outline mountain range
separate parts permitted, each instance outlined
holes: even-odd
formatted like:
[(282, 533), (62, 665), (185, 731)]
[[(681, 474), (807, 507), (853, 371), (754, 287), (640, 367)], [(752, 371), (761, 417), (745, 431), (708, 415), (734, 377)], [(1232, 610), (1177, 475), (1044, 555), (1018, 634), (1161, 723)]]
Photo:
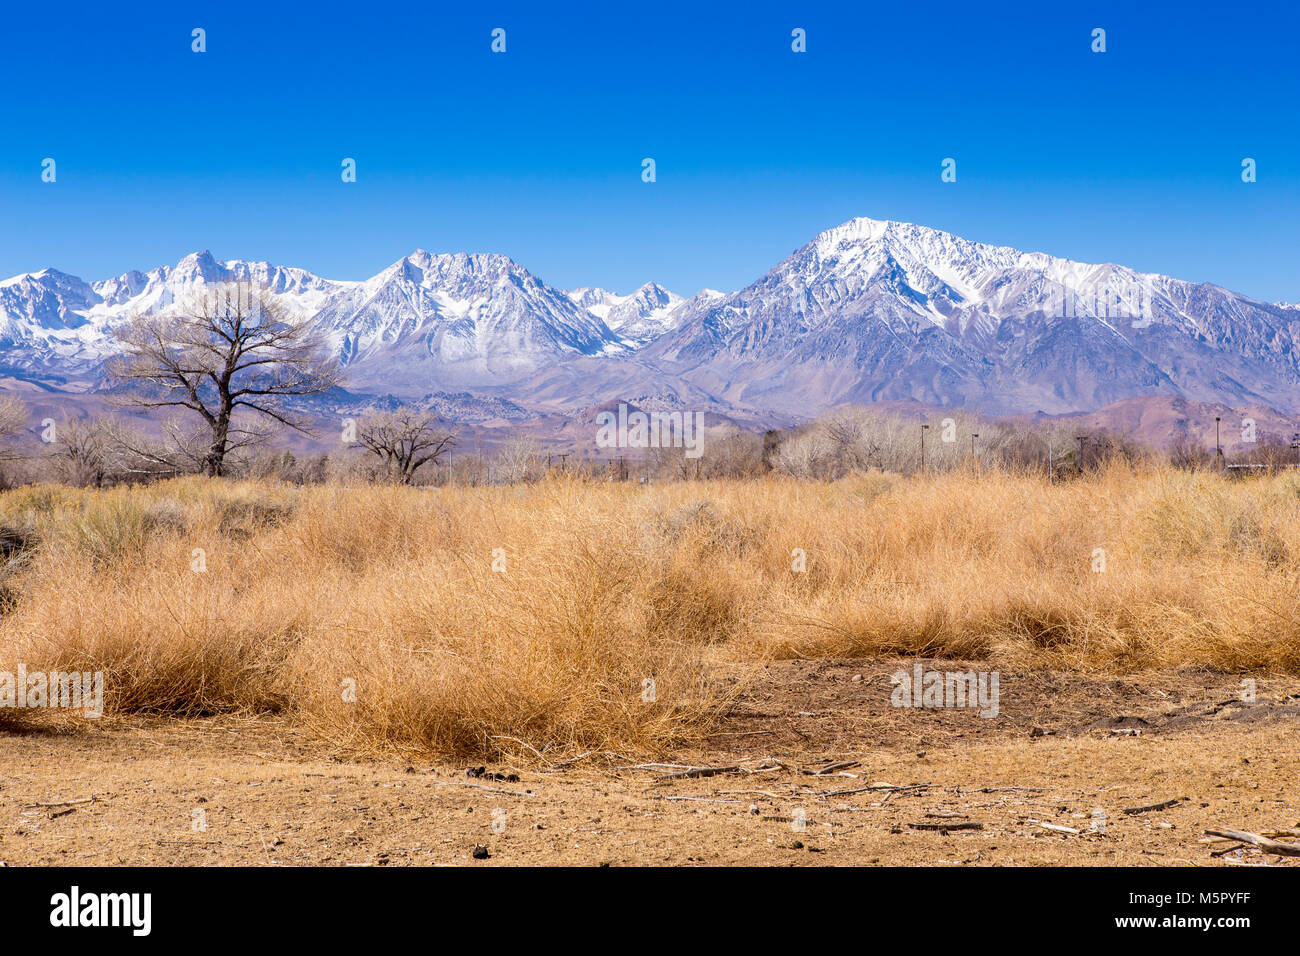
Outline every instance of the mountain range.
[(192, 254), (175, 264), (90, 283), (51, 268), (0, 281), (0, 377), (49, 392), (93, 393), (106, 387), (105, 362), (118, 352), (115, 331), (136, 314), (163, 311), (216, 283), (245, 279), (265, 286), (297, 320), (315, 324), (346, 370), (348, 391), (357, 399), (433, 403), (453, 414), (458, 403), (511, 410), (511, 417), (578, 415), (609, 401), (700, 410), (750, 424), (788, 424), (842, 404), (907, 401), (1001, 415), (1088, 413), (1124, 400), (1156, 396), (1229, 406), (1300, 411), (1300, 307), (1268, 303), (1213, 285), (975, 242), (938, 230), (906, 223), (858, 218), (823, 232), (748, 286), (732, 293), (705, 290), (686, 298), (651, 282), (624, 296), (600, 288), (556, 289), (504, 255), (413, 252), (364, 282), (331, 280), (297, 268)]

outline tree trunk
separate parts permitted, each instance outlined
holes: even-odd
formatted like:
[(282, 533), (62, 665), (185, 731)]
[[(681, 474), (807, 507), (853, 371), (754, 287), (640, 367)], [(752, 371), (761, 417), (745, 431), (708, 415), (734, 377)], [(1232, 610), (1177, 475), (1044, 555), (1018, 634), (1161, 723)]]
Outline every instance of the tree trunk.
[(212, 427), (212, 441), (205, 461), (205, 472), (208, 477), (219, 477), (223, 474), (224, 462), (227, 446), (229, 427), (229, 415), (222, 415)]

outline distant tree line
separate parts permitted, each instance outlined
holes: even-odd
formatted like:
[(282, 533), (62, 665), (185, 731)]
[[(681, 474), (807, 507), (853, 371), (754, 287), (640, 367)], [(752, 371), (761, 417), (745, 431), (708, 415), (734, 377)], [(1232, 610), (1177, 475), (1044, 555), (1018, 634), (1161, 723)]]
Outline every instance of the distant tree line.
[(1160, 452), (1103, 429), (1059, 421), (1024, 423), (987, 420), (966, 412), (937, 413), (925, 421), (862, 407), (836, 410), (797, 428), (762, 432), (716, 427), (707, 433), (702, 456), (689, 458), (680, 447), (627, 449), (627, 454), (546, 452), (526, 433), (509, 437), (490, 454), (453, 454), (456, 433), (430, 410), (406, 407), (370, 411), (341, 423), (340, 452), (299, 457), (270, 443), (285, 429), (312, 435), (311, 422), (297, 408), (340, 387), (344, 377), (320, 336), (287, 314), (268, 290), (240, 282), (221, 287), (162, 314), (133, 318), (120, 334), (123, 355), (109, 367), (120, 403), (151, 414), (147, 430), (115, 416), (44, 421), (35, 429), (25, 403), (13, 396), (0, 396), (0, 486), (38, 480), (94, 487), (190, 474), (268, 478), (289, 482), (380, 481), (424, 485), (516, 484), (563, 472), (594, 480), (758, 479), (769, 474), (823, 482), (872, 470), (909, 474), (986, 466), (1034, 472), (1064, 481), (1113, 460), (1162, 460), (1179, 469), (1218, 469), (1244, 463), (1274, 471), (1299, 462), (1300, 448), (1274, 435), (1230, 456), (1183, 436)]

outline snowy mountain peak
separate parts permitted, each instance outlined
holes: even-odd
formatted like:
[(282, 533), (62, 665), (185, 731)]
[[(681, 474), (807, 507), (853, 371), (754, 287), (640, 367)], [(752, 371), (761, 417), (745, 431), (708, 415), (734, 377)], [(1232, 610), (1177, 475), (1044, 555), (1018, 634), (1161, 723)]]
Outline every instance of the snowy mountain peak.
[(676, 327), (675, 314), (685, 300), (654, 282), (647, 282), (629, 295), (621, 295), (596, 287), (586, 287), (572, 290), (566, 294), (577, 305), (598, 318), (632, 347), (640, 347)]
[(394, 263), (374, 279), (404, 277), (408, 281), (430, 288), (498, 281), (512, 275), (523, 281), (538, 282), (533, 276), (507, 256), (493, 253), (431, 253), (422, 249), (418, 249)]
[(227, 269), (224, 264), (218, 261), (209, 250), (189, 254), (182, 259), (169, 272), (175, 281), (184, 282), (218, 282), (226, 278)]
[(727, 384), (749, 400), (798, 415), (814, 400), (818, 405), (905, 398), (940, 405), (977, 405), (998, 411), (1063, 412), (1096, 408), (1130, 396), (1170, 392), (1205, 401), (1300, 405), (1300, 327), (1287, 311), (1208, 285), (1141, 273), (1110, 263), (1095, 265), (970, 240), (916, 224), (856, 218), (821, 233), (750, 286), (721, 299), (691, 301), (678, 316), (678, 328), (649, 346), (647, 358), (684, 369), (689, 381)]
[(871, 251), (880, 257), (915, 260), (931, 267), (948, 263), (969, 266), (992, 266), (1008, 268), (1036, 257), (1016, 249), (972, 241), (942, 230), (905, 222), (856, 218), (821, 233), (799, 251), (813, 254), (820, 259), (851, 259)]
[(0, 287), (24, 285), (31, 287), (43, 286), (48, 287), (53, 286), (68, 287), (85, 285), (84, 281), (79, 278), (50, 267), (46, 267), (40, 271), (20, 274), (0, 281)]
[(907, 224), (886, 220), (880, 220), (864, 217), (856, 217), (824, 231), (816, 236), (813, 241), (819, 248), (834, 248), (843, 243), (869, 242), (879, 239), (893, 226)]

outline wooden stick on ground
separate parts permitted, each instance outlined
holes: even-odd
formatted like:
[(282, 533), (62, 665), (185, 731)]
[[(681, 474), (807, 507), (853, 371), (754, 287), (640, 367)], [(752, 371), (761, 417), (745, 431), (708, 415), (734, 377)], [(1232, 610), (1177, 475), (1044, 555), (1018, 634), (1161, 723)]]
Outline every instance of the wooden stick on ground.
[(1284, 843), (1247, 831), (1225, 829), (1223, 830), (1205, 830), (1207, 836), (1216, 836), (1256, 846), (1265, 852), (1285, 856), (1300, 857), (1300, 845)]
[(1078, 835), (1081, 831), (1075, 828), (1066, 826), (1038, 821), (1036, 825), (1048, 830), (1061, 833)]
[(683, 801), (694, 802), (702, 802), (743, 805), (748, 801), (698, 796), (654, 794), (652, 798), (673, 802), (679, 802)]
[(674, 779), (707, 777), (725, 773), (737, 773), (742, 772), (738, 766), (728, 766), (726, 767), (693, 767), (679, 772), (663, 775), (657, 778), (658, 781), (665, 781)]
[(45, 808), (70, 806), (96, 802), (101, 799), (108, 799), (93, 795), (89, 797), (64, 801), (41, 802), (25, 804), (25, 808)]
[(930, 787), (929, 783), (898, 786), (890, 784), (874, 784), (863, 787), (847, 789), (822, 791), (822, 796), (846, 795), (867, 792), (880, 791), (899, 792), (923, 789)]
[(1178, 799), (1171, 799), (1159, 803), (1122, 809), (1123, 814), (1133, 815), (1168, 809), (1178, 805), (1181, 801)]
[(809, 775), (827, 775), (840, 770), (843, 770), (858, 766), (859, 761), (848, 760), (829, 764), (823, 767), (816, 769), (803, 769), (802, 773)]
[(981, 830), (985, 827), (982, 822), (966, 821), (954, 821), (945, 823), (908, 823), (907, 825), (913, 829), (942, 831), (955, 830)]
[(1210, 855), (1217, 858), (1236, 851), (1247, 846), (1248, 845), (1240, 842), (1234, 842), (1229, 847), (1216, 851), (1212, 851)]
[(645, 763), (643, 764), (622, 766), (613, 768), (616, 771), (629, 770), (662, 769), (673, 769), (686, 770), (691, 769), (690, 765), (662, 763)]

